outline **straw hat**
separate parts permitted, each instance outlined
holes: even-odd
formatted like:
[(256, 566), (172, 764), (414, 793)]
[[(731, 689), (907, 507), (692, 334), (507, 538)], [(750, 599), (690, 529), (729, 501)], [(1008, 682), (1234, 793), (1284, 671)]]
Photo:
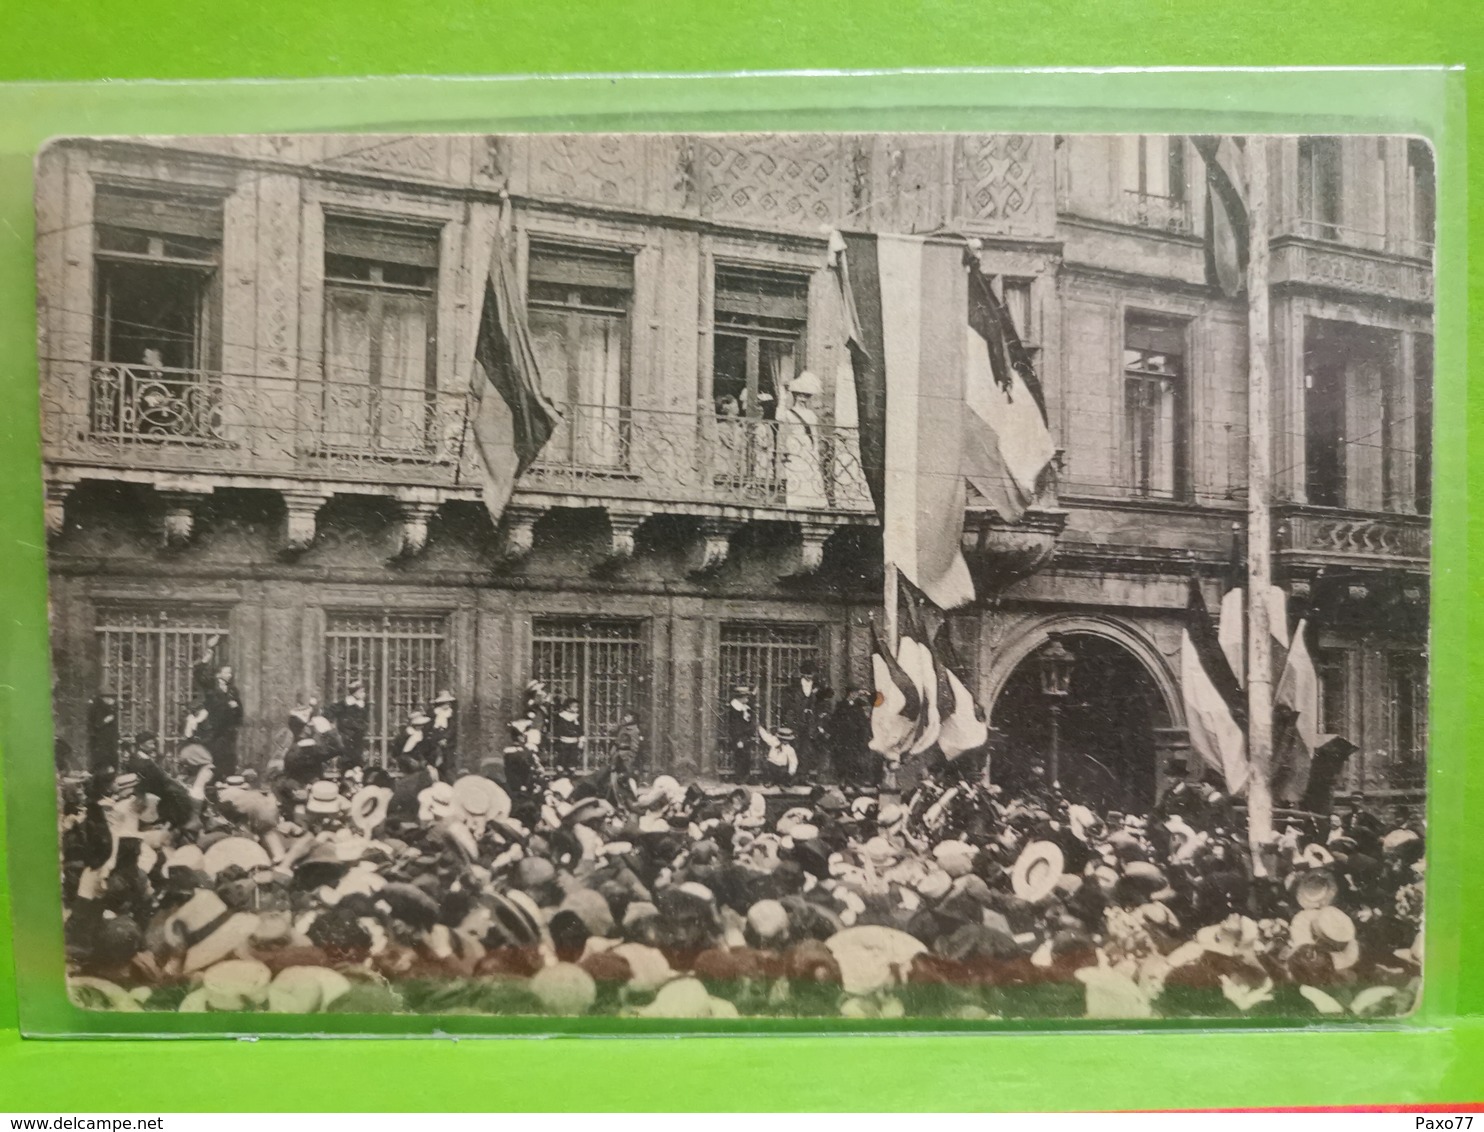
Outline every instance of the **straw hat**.
[[(237, 866), (249, 873), (271, 864), (268, 853), (257, 841), (243, 837), (228, 837), (213, 844), (207, 849), (201, 859), (200, 868), (213, 878), (229, 867)], [(171, 859), (171, 866), (182, 863), (178, 860)]]
[(511, 801), (508, 793), (495, 782), (485, 777), (477, 775), (465, 775), (452, 784), (454, 807), (465, 816), (480, 823), (498, 817), (508, 816), (511, 810)]
[(207, 1007), (214, 1010), (235, 1011), (262, 1005), (267, 999), (272, 972), (265, 964), (254, 960), (235, 959), (217, 963), (204, 971), (202, 985)]
[(368, 836), (385, 822), (393, 791), (384, 787), (364, 787), (351, 798), (349, 806), (349, 819), (352, 825)]
[(865, 995), (905, 982), (913, 959), (928, 950), (923, 943), (904, 931), (879, 925), (866, 925), (847, 928), (830, 937), (825, 944), (837, 962), (841, 973), (843, 989), (850, 994)]
[(332, 780), (322, 779), (311, 784), (305, 806), (307, 812), (316, 814), (333, 815), (341, 813), (346, 803), (340, 793), (338, 784)]
[(1315, 909), (1305, 909), (1296, 914), (1290, 925), (1290, 941), (1295, 948), (1313, 943), (1329, 953), (1336, 970), (1345, 970), (1355, 965), (1359, 957), (1359, 949), (1354, 922), (1346, 912), (1332, 905)]
[(1331, 871), (1327, 868), (1310, 870), (1297, 876), (1294, 886), (1294, 898), (1302, 909), (1315, 910), (1331, 905), (1338, 894), (1338, 885)]
[(1047, 841), (1037, 841), (1031, 843), (1022, 851), (1012, 870), (1012, 887), (1016, 896), (1031, 903), (1038, 902), (1052, 892), (1065, 869), (1064, 853), (1055, 843)]
[(448, 815), (453, 809), (455, 801), (452, 784), (438, 780), (418, 794), (419, 822), (428, 822), (438, 820)]

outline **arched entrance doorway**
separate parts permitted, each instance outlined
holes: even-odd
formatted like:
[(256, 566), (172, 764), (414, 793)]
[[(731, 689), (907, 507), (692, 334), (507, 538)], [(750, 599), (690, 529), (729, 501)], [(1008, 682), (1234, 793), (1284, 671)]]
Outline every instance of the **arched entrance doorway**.
[[(1055, 746), (1059, 780), (1066, 796), (1102, 811), (1146, 812), (1154, 803), (1159, 779), (1158, 732), (1170, 727), (1169, 713), (1159, 687), (1142, 661), (1124, 646), (1106, 636), (1074, 631), (1063, 633), (1024, 657), (1008, 678), (994, 704), (991, 720), (996, 731), (991, 779), (1010, 793), (1033, 784), (1036, 766), (1049, 775)], [(1045, 655), (1058, 642), (1071, 656), (1060, 661), (1066, 668), (1066, 695), (1048, 696), (1043, 675)]]

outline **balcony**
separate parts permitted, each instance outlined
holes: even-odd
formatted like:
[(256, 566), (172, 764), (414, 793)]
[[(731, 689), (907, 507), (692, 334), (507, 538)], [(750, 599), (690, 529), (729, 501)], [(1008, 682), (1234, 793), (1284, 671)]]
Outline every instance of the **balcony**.
[(1428, 516), (1369, 512), (1303, 505), (1287, 504), (1275, 508), (1276, 533), (1275, 546), (1282, 561), (1301, 568), (1341, 567), (1353, 570), (1404, 570), (1426, 573), (1430, 556), (1430, 522)]
[(1337, 292), (1430, 305), (1433, 300), (1432, 247), (1430, 243), (1351, 228), (1321, 220), (1299, 218), (1292, 223), (1292, 231), (1276, 235), (1272, 241), (1271, 280), (1274, 287), (1289, 287), (1322, 292)]
[(1134, 190), (1125, 190), (1122, 197), (1120, 219), (1123, 223), (1142, 228), (1183, 235), (1190, 235), (1193, 229), (1188, 203), (1182, 198), (1151, 194)]
[[(180, 483), (183, 476), (206, 477), (221, 485), (296, 488), (295, 481), (315, 481), (343, 491), (362, 483), (385, 488), (427, 488), (474, 498), (480, 478), (464, 392), (217, 373), (93, 362), (55, 373), (42, 391), (45, 457), (51, 464), (126, 470), (142, 479)], [(869, 516), (872, 510), (855, 429), (716, 417), (707, 406), (696, 412), (579, 404), (565, 407), (563, 420), (520, 486), (521, 494), (582, 497), (591, 505), (614, 499), (699, 505), (732, 513), (735, 508)]]

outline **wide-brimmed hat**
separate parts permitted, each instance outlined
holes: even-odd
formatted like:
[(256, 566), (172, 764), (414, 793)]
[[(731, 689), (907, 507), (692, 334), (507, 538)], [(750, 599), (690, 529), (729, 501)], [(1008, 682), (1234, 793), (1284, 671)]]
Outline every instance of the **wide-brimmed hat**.
[(410, 714), (408, 722), (411, 726), (423, 726), (431, 722), (431, 717), (425, 712), (421, 710), (417, 710)]
[(341, 794), (337, 783), (327, 779), (320, 779), (310, 785), (305, 806), (306, 811), (310, 813), (331, 815), (340, 814), (345, 807), (345, 801)]
[(1055, 888), (1058, 880), (1065, 870), (1065, 857), (1060, 847), (1049, 841), (1035, 841), (1026, 846), (1018, 858), (1012, 870), (1012, 887), (1016, 896), (1031, 903), (1037, 902), (1049, 895)]
[(180, 747), (176, 755), (177, 765), (185, 770), (197, 770), (210, 766), (214, 766), (214, 759), (209, 749), (197, 742), (190, 742)]
[(418, 794), (419, 821), (431, 821), (440, 819), (452, 812), (455, 802), (452, 784), (438, 780)]
[(344, 975), (331, 968), (319, 966), (292, 966), (280, 970), (267, 989), (267, 1006), (270, 1011), (281, 1013), (313, 1013), (325, 1010), (336, 1001), (351, 991), (352, 985)]
[(1315, 909), (1305, 909), (1296, 914), (1290, 925), (1290, 941), (1295, 948), (1312, 943), (1329, 953), (1336, 970), (1345, 970), (1353, 966), (1359, 958), (1359, 949), (1354, 922), (1346, 912), (1332, 905)]
[(249, 873), (270, 865), (269, 853), (255, 840), (244, 837), (227, 837), (211, 845), (203, 854), (200, 868), (213, 878), (229, 867), (237, 866)]
[(1196, 932), (1195, 939), (1204, 949), (1226, 955), (1232, 955), (1253, 950), (1258, 942), (1259, 934), (1257, 923), (1249, 917), (1234, 913), (1221, 922), (1203, 927)]
[(775, 825), (777, 832), (782, 835), (788, 835), (794, 826), (809, 823), (813, 816), (812, 812), (808, 807), (796, 806), (790, 808), (780, 815)]
[(1302, 909), (1315, 910), (1331, 905), (1338, 894), (1338, 884), (1331, 870), (1323, 868), (1309, 870), (1297, 875), (1294, 884), (1294, 899)]
[(481, 822), (495, 818), (508, 816), (511, 810), (511, 800), (507, 792), (491, 779), (478, 775), (465, 775), (454, 782), (452, 788), (454, 807), (466, 817)]
[(348, 816), (352, 825), (368, 836), (385, 822), (393, 792), (389, 788), (369, 786), (360, 790), (350, 799)]
[(564, 825), (577, 826), (592, 822), (603, 820), (614, 815), (616, 811), (611, 803), (605, 799), (596, 797), (588, 797), (574, 804), (563, 819)]
[(450, 691), (441, 689), (431, 702), (434, 705), (448, 704), (457, 702), (455, 697)]
[(240, 959), (219, 961), (202, 973), (202, 991), (208, 1009), (223, 1011), (238, 1011), (261, 1005), (267, 1001), (272, 972), (266, 965), (256, 960)]
[(862, 925), (844, 929), (829, 938), (825, 944), (839, 966), (843, 989), (850, 994), (870, 994), (906, 981), (914, 958), (928, 950), (923, 943), (905, 931), (881, 925)]
[(791, 741), (795, 739), (795, 733), (793, 728), (785, 725), (775, 729), (774, 734), (777, 739), (784, 741)]
[(806, 370), (798, 375), (787, 387), (791, 395), (802, 395), (819, 396), (822, 392), (822, 386), (820, 380), (814, 373)]

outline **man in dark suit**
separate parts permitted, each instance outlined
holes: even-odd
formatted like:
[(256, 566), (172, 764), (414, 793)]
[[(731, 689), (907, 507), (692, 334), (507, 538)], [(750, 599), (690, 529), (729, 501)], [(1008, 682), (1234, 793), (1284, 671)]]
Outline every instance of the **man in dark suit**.
[(235, 684), (232, 666), (219, 662), (216, 652), (220, 637), (213, 635), (207, 642), (207, 652), (196, 664), (193, 672), (197, 701), (188, 726), (187, 738), (192, 738), (204, 745), (212, 754), (216, 775), (219, 780), (237, 772), (237, 737), (243, 718), (242, 695)]
[(437, 764), (444, 773), (445, 778), (451, 781), (458, 754), (458, 727), (457, 702), (451, 691), (441, 689), (432, 702), (431, 722), (428, 729), (438, 751)]
[(795, 747), (799, 762), (801, 778), (814, 779), (819, 775), (820, 739), (824, 722), (823, 705), (826, 698), (825, 690), (817, 677), (815, 662), (806, 659), (800, 662), (799, 675), (786, 688), (782, 703), (782, 719), (795, 733)]
[(872, 785), (868, 759), (870, 736), (870, 703), (866, 693), (858, 687), (853, 686), (846, 688), (846, 695), (837, 704), (831, 717), (828, 730), (833, 770), (839, 781), (846, 784)]
[(734, 781), (747, 783), (755, 780), (753, 756), (757, 741), (758, 720), (752, 703), (750, 686), (742, 681), (732, 687), (732, 696), (725, 708), (725, 748), (722, 764), (730, 766)]
[(368, 698), (364, 681), (358, 678), (351, 682), (344, 697), (334, 705), (330, 717), (339, 734), (342, 748), (341, 761), (342, 769), (363, 766), (367, 739), (370, 727)]

